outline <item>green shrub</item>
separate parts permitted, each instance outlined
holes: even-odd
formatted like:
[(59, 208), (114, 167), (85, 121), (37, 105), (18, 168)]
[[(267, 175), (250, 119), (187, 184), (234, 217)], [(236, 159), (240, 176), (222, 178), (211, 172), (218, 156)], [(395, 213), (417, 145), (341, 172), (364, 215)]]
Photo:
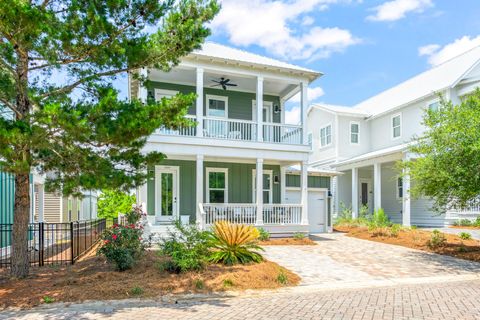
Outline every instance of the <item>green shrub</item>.
[(259, 232), (259, 240), (262, 241), (268, 241), (270, 238), (270, 233), (266, 230), (263, 228), (257, 228)]
[(282, 272), (280, 272), (277, 277), (277, 282), (283, 285), (286, 285), (288, 283), (288, 279), (287, 275), (286, 275)]
[(398, 236), (400, 231), (401, 231), (402, 227), (400, 224), (394, 224), (390, 227), (389, 232), (390, 230), (390, 236), (392, 237), (396, 237)]
[(417, 230), (419, 228), (415, 225), (413, 225), (409, 227), (411, 228), (409, 229), (413, 230)]
[(429, 240), (427, 244), (431, 249), (437, 248), (444, 245), (446, 241), (445, 235), (438, 230), (436, 229), (432, 231), (430, 240)]
[(130, 290), (130, 294), (134, 296), (138, 296), (143, 294), (144, 292), (143, 288), (139, 287), (140, 286), (136, 286), (134, 287)]
[(227, 288), (228, 287), (232, 287), (234, 286), (234, 282), (230, 279), (224, 279), (223, 282), (223, 286)]
[(474, 220), (476, 221), (473, 221), (473, 226), (478, 227), (480, 227), (480, 216), (476, 216), (478, 217)]
[(125, 214), (125, 217), (129, 225), (130, 224), (137, 224), (140, 220), (144, 214), (141, 207), (136, 205), (132, 207), (132, 209)]
[(370, 211), (368, 206), (366, 205), (362, 205), (360, 208), (358, 217), (361, 219), (362, 218), (369, 219), (370, 217)]
[(460, 231), (459, 236), (462, 240), (468, 240), (472, 239), (472, 237), (470, 233), (465, 232), (461, 232)]
[(160, 270), (165, 270), (171, 272), (177, 272), (198, 271), (204, 268), (207, 262), (209, 253), (208, 247), (209, 233), (205, 231), (201, 231), (194, 225), (182, 225), (180, 221), (176, 221), (174, 224), (174, 230), (170, 232), (169, 237), (160, 243), (160, 254), (169, 257), (169, 259), (165, 261), (159, 266)]
[(458, 221), (458, 225), (461, 226), (472, 226), (472, 221), (468, 219), (462, 219)]
[(205, 285), (203, 280), (201, 279), (196, 279), (192, 282), (194, 282), (194, 285), (197, 290), (201, 290), (204, 289)]
[(293, 234), (293, 238), (297, 240), (301, 240), (307, 237), (306, 236), (304, 233), (300, 232), (296, 232)]
[(53, 297), (47, 296), (43, 296), (43, 298), (42, 298), (44, 303), (49, 304), (55, 302), (55, 299)]
[(263, 250), (257, 243), (259, 235), (259, 231), (255, 227), (239, 224), (235, 224), (225, 221), (218, 221), (213, 227), (210, 244), (213, 250), (210, 255), (210, 261), (216, 263), (221, 262), (225, 264), (230, 265), (241, 263), (243, 264), (253, 262), (260, 263), (263, 259), (262, 255), (257, 251)]
[(124, 271), (132, 268), (137, 260), (141, 257), (144, 252), (145, 248), (142, 242), (142, 228), (133, 224), (128, 226), (115, 225), (111, 228), (105, 230), (102, 236), (103, 243), (98, 251), (98, 254), (105, 256), (110, 263), (114, 263), (118, 271)]
[(457, 251), (460, 253), (464, 253), (468, 251), (466, 247), (465, 246), (461, 246), (457, 248)]

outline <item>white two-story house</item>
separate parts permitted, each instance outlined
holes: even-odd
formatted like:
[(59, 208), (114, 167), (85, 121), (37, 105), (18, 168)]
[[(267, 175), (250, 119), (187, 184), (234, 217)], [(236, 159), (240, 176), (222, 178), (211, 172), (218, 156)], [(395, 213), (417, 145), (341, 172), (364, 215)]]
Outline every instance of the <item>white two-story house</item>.
[(470, 217), (480, 214), (480, 208), (475, 206), (464, 212), (449, 212), (439, 215), (431, 210), (431, 202), (426, 199), (414, 199), (409, 196), (409, 190), (412, 182), (407, 175), (402, 179), (397, 168), (396, 162), (416, 157), (408, 152), (407, 147), (414, 136), (422, 134), (425, 129), (422, 123), (425, 108), (435, 109), (439, 107), (439, 93), (456, 105), (480, 85), (480, 47), (469, 51), (362, 102), (352, 107), (315, 104), (308, 109), (308, 126), (313, 144), (309, 163), (314, 167), (322, 169), (333, 169), (343, 173), (332, 181), (333, 205), (334, 214), (338, 214), (343, 206), (352, 209), (353, 217), (357, 216), (362, 206), (367, 206), (370, 212), (378, 208), (383, 208), (393, 222), (421, 226), (443, 226), (462, 217)]
[[(328, 229), (330, 221), (328, 217), (328, 193), (330, 186), (330, 171), (308, 170), (308, 159), (310, 150), (307, 134), (307, 86), (322, 75), (318, 72), (222, 45), (206, 42), (202, 48), (183, 58), (180, 64), (168, 73), (156, 69), (146, 68), (140, 71), (153, 83), (150, 87), (143, 87), (130, 76), (130, 97), (144, 100), (149, 97), (157, 99), (168, 98), (179, 93), (197, 93), (196, 102), (190, 107), (188, 116), (196, 122), (197, 126), (173, 130), (160, 128), (149, 138), (145, 151), (159, 151), (166, 155), (167, 159), (150, 168), (153, 177), (137, 191), (139, 203), (144, 205), (148, 215), (151, 228), (161, 230), (162, 226), (170, 224), (172, 220), (179, 219), (205, 227), (219, 220), (224, 220), (261, 226), (275, 233), (308, 232), (322, 232)], [(285, 101), (300, 93), (302, 114), (300, 125), (285, 124)]]

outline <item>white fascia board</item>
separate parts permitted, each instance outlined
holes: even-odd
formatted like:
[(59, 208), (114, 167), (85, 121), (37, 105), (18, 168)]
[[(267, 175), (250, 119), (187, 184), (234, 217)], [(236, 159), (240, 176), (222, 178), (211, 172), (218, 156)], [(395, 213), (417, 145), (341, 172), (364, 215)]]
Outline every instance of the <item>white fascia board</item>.
[(458, 85), (460, 81), (461, 81), (476, 67), (480, 64), (480, 59), (475, 63), (464, 73), (449, 87), (452, 88), (453, 88)]

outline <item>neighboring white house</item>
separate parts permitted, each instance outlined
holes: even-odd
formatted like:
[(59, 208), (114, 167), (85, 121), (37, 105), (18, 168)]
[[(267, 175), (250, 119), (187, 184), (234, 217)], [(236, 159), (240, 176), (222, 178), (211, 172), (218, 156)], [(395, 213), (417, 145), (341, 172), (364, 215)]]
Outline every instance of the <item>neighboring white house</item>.
[[(144, 88), (130, 75), (129, 96), (143, 100), (168, 98), (178, 93), (197, 93), (196, 102), (189, 109), (189, 116), (198, 126), (171, 130), (161, 127), (150, 137), (144, 151), (158, 151), (167, 155), (167, 159), (150, 168), (153, 178), (136, 192), (139, 204), (143, 204), (148, 214), (151, 229), (160, 232), (176, 218), (205, 227), (220, 219), (261, 226), (275, 233), (308, 232), (323, 232), (329, 228), (328, 209), (328, 193), (332, 171), (313, 170), (308, 174), (308, 160), (310, 149), (307, 133), (307, 88), (310, 82), (320, 77), (320, 73), (290, 64), (207, 41), (202, 48), (182, 59), (181, 63), (168, 73), (157, 69), (147, 68), (137, 71), (148, 77), (152, 86)], [(301, 122), (298, 126), (285, 123), (285, 102), (299, 92), (301, 99)]]
[(425, 129), (421, 121), (426, 108), (436, 109), (439, 105), (438, 93), (457, 104), (480, 85), (480, 46), (469, 51), (362, 102), (352, 107), (335, 106), (322, 104), (313, 104), (308, 111), (308, 126), (312, 139), (312, 151), (309, 162), (312, 167), (323, 169), (332, 169), (344, 173), (333, 179), (332, 186), (334, 215), (341, 210), (341, 204), (352, 208), (354, 216), (358, 215), (361, 205), (367, 205), (370, 211), (376, 208), (383, 208), (393, 221), (404, 225), (437, 226), (448, 224), (460, 217), (469, 217), (480, 214), (480, 208), (474, 207), (465, 212), (449, 212), (439, 215), (431, 211), (431, 203), (425, 199), (413, 199), (409, 198), (410, 177), (400, 178), (395, 163), (401, 160), (415, 157), (407, 152), (407, 146), (415, 135), (420, 135)]

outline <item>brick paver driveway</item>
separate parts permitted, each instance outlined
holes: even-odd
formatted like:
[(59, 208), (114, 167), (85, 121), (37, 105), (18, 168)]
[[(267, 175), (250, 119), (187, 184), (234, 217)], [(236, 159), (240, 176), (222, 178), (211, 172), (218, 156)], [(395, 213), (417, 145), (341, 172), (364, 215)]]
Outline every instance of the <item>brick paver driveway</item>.
[(266, 253), (269, 258), (301, 274), (304, 279), (301, 286), (273, 292), (256, 292), (233, 297), (211, 297), (207, 299), (181, 300), (168, 303), (150, 300), (136, 300), (109, 302), (95, 302), (73, 305), (56, 304), (28, 311), (15, 312), (11, 311), (0, 313), (0, 319), (12, 318), (21, 319), (158, 319), (365, 319), (480, 319), (480, 280), (478, 276), (479, 264), (457, 259), (425, 253), (405, 248), (349, 238), (339, 234), (321, 236), (317, 246), (303, 247), (268, 247)]

